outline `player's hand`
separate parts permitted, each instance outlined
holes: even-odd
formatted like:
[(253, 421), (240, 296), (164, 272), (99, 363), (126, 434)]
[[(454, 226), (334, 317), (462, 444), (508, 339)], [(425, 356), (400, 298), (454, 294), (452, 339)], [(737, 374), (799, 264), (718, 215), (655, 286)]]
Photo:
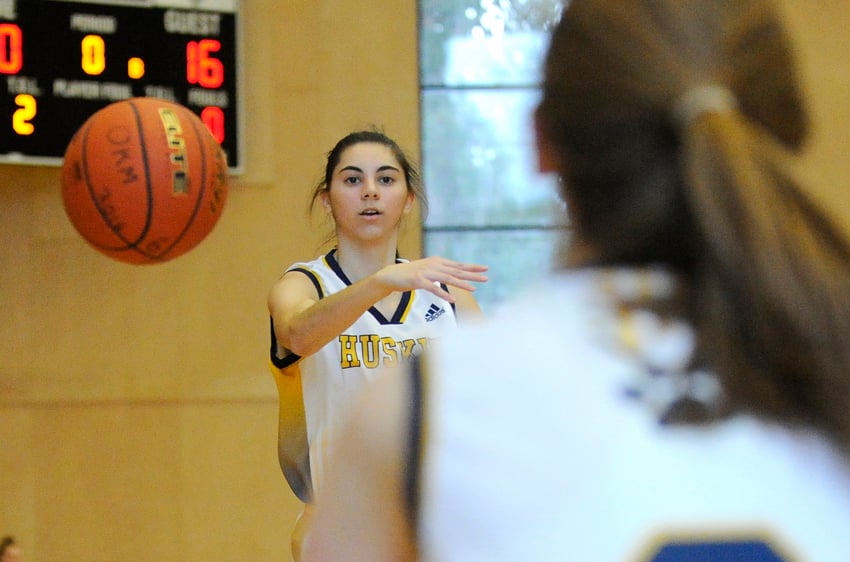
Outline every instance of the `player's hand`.
[(399, 263), (384, 267), (375, 274), (379, 281), (395, 291), (402, 291), (420, 289), (430, 292), (439, 297), (450, 302), (454, 302), (455, 298), (441, 287), (440, 283), (469, 291), (475, 291), (476, 287), (471, 283), (476, 282), (485, 282), (489, 279), (484, 274), (489, 268), (485, 265), (464, 263), (435, 256), (420, 259), (405, 263)]

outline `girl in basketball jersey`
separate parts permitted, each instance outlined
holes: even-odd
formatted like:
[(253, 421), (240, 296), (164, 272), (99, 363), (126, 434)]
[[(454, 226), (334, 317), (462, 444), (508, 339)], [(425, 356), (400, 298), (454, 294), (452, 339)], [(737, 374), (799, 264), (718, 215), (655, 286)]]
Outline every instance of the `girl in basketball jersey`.
[(484, 325), (465, 330), (427, 352), (411, 376), (379, 378), (355, 409), (318, 506), (311, 561), (360, 560), (624, 562), (794, 561), (846, 562), (850, 556), (850, 253), (847, 238), (795, 179), (793, 155), (802, 148), (807, 125), (792, 55), (776, 5), (770, 0), (574, 0), (566, 4), (546, 54), (541, 101), (535, 115), (540, 169), (558, 174), (574, 231), (563, 268), (526, 296), (502, 308)]
[(0, 542), (0, 562), (22, 562), (21, 551), (13, 537), (9, 536), (4, 536)]
[(312, 261), (293, 264), (270, 290), (268, 305), (271, 318), (271, 365), (280, 395), (279, 458), (284, 475), (297, 496), (307, 505), (292, 542), (297, 560), (309, 516), (309, 505), (320, 488), (325, 465), (339, 433), (339, 413), (379, 368), (400, 364), (421, 353), (432, 341), (452, 333), (458, 320), (471, 321), (482, 314), (472, 294), (474, 282), (486, 281), (484, 266), (465, 264), (438, 257), (409, 261), (398, 257), (397, 247), (400, 225), (417, 200), (426, 203), (417, 172), (397, 143), (378, 131), (360, 131), (342, 138), (328, 155), (323, 181), (314, 189), (313, 204), (319, 204), (334, 222), (336, 245), (330, 252)]

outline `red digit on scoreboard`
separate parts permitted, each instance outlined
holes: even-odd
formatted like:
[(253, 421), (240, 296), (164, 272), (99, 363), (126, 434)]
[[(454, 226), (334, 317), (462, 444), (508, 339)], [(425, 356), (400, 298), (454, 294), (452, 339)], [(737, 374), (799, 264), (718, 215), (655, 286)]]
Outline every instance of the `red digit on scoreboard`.
[(224, 82), (224, 66), (221, 60), (209, 55), (221, 49), (220, 41), (212, 39), (203, 39), (197, 42), (193, 41), (187, 43), (186, 52), (187, 65), (186, 70), (187, 81), (191, 84), (197, 84), (206, 88), (219, 88)]
[(20, 27), (15, 24), (9, 23), (0, 23), (0, 73), (9, 74), (15, 74), (21, 70), (23, 63), (22, 47), (23, 43), (23, 35)]
[(200, 114), (201, 119), (205, 124), (220, 145), (225, 139), (225, 117), (222, 108), (213, 106), (208, 106), (203, 109)]

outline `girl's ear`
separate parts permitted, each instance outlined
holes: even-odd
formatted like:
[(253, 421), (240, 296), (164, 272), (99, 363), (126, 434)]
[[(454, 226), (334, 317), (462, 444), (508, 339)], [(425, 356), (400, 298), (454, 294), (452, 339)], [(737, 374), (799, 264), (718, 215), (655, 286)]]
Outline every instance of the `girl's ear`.
[(405, 215), (409, 214), (413, 207), (415, 200), (415, 195), (413, 191), (409, 190), (408, 189), (406, 201), (403, 210), (403, 214)]
[(548, 138), (542, 125), (538, 107), (534, 113), (533, 119), (536, 148), (537, 164), (538, 171), (542, 173), (559, 173), (557, 152)]
[(322, 208), (327, 215), (332, 215), (332, 207), (330, 201), (329, 193), (329, 189), (326, 189), (320, 192), (319, 197), (321, 202)]

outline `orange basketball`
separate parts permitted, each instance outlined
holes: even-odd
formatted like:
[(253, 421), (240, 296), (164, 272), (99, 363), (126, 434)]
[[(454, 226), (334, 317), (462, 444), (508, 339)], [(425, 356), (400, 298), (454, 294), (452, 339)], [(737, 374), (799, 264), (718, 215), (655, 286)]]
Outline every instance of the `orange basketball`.
[(211, 231), (220, 217), (228, 192), (228, 170), (225, 156), (220, 146), (198, 116), (184, 106), (159, 99), (139, 97), (113, 103), (94, 113), (77, 131), (66, 149), (62, 170), (62, 193), (65, 210), (75, 228), (93, 247), (110, 257), (132, 264), (160, 263), (177, 257), (196, 247)]

